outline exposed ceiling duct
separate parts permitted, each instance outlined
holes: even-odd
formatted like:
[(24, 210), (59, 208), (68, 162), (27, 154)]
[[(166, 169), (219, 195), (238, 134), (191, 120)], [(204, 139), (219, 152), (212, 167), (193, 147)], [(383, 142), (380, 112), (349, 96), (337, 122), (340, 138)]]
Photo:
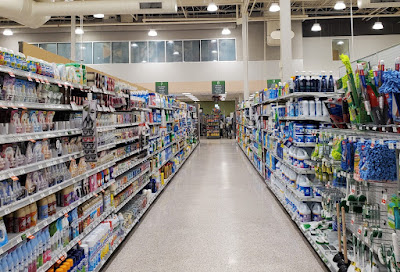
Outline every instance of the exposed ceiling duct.
[(173, 13), (177, 13), (177, 5), (176, 0), (164, 0), (160, 1), (154, 0), (109, 0), (105, 1), (97, 0), (93, 1), (43, 2), (38, 2), (31, 0), (0, 0), (0, 16), (11, 19), (19, 23), (32, 28), (38, 28), (44, 24), (53, 16), (66, 16), (81, 15), (104, 14), (150, 14)]

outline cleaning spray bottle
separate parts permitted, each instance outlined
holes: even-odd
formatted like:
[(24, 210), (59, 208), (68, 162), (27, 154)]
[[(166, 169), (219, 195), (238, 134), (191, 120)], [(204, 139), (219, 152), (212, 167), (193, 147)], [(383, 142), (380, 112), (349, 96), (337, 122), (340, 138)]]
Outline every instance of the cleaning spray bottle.
[(320, 204), (321, 203), (314, 203), (312, 207), (312, 220), (315, 221), (321, 221), (322, 219), (321, 214), (322, 208)]

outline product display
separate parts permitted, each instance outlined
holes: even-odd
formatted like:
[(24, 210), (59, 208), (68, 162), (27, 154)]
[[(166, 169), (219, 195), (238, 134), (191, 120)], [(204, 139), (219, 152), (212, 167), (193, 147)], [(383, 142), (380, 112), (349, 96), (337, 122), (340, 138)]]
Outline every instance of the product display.
[(398, 249), (396, 229), (400, 228), (398, 192), (398, 134), (386, 131), (397, 131), (395, 114), (398, 83), (396, 70), (386, 71), (381, 60), (379, 68), (369, 69), (365, 62), (358, 63), (356, 73), (352, 72), (351, 66), (345, 55), (341, 57), (347, 69), (347, 86), (343, 78), (335, 82), (331, 76), (317, 77), (311, 74), (293, 77), (291, 82), (277, 85), (255, 94), (254, 98), (240, 105), (237, 114), (237, 124), (238, 144), (303, 233), (331, 271), (377, 271), (385, 271), (388, 266), (392, 271), (398, 271), (396, 253)]
[[(171, 179), (196, 146), (198, 142), (197, 125), (197, 108), (177, 100), (173, 97), (139, 91), (132, 91), (130, 87), (113, 78), (99, 74), (87, 74), (84, 66), (74, 64), (58, 65), (17, 54), (9, 50), (0, 49), (1, 59), (0, 68), (0, 112), (0, 224), (3, 239), (0, 243), (0, 266), (2, 271), (98, 271), (107, 259), (132, 229), (138, 220)], [(78, 91), (69, 85), (58, 84), (60, 79), (82, 84)], [(141, 210), (136, 210), (133, 217), (128, 218), (127, 214), (142, 197)], [(34, 82), (35, 75), (46, 76), (45, 81)]]

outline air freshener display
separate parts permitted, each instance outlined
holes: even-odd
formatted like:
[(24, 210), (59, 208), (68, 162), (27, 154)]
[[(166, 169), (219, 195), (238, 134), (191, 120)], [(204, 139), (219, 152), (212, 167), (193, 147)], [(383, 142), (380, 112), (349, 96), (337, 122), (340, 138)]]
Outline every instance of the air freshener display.
[(93, 101), (85, 101), (83, 109), (83, 122), (82, 129), (83, 139), (82, 137), (83, 145), (83, 149), (85, 154), (85, 158), (87, 162), (97, 162), (97, 138), (96, 115), (96, 108), (97, 102), (92, 100)]

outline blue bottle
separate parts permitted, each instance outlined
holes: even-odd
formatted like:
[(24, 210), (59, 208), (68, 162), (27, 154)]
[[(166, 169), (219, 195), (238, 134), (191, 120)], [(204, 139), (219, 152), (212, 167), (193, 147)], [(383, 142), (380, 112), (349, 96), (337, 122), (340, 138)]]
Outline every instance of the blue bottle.
[(334, 92), (334, 82), (332, 74), (332, 71), (330, 71), (327, 90), (329, 92)]
[(324, 71), (322, 72), (321, 87), (321, 92), (327, 92), (327, 79)]

